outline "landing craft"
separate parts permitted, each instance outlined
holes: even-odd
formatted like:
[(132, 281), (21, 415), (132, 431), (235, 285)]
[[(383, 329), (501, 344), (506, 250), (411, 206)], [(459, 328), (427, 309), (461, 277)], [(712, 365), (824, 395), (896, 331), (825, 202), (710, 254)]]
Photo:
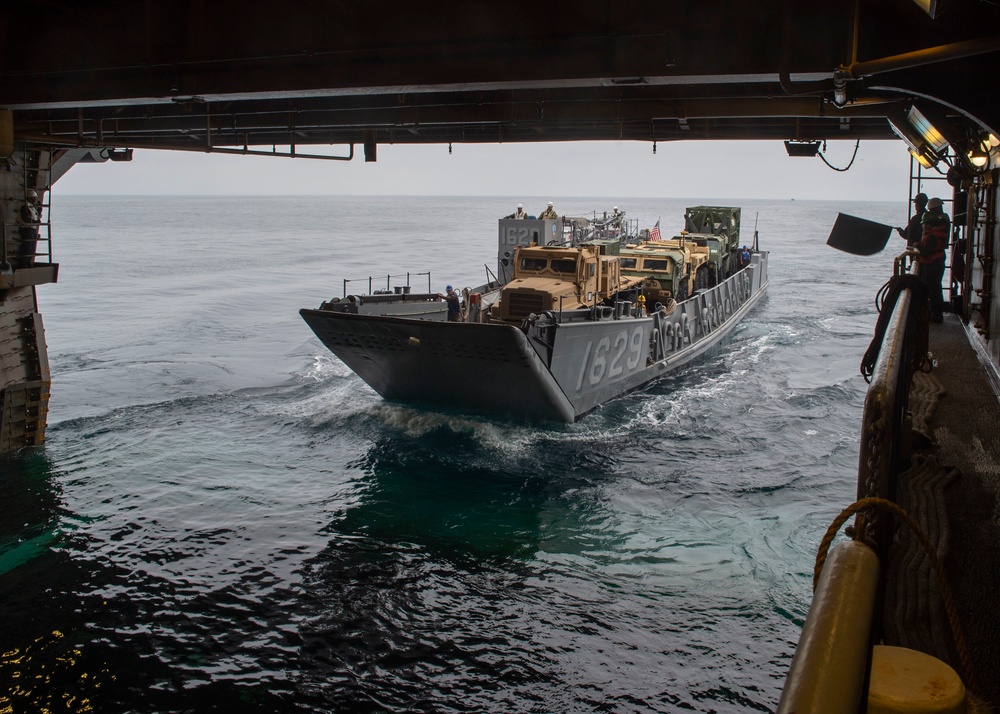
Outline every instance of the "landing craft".
[(325, 345), (385, 399), (568, 423), (572, 423), (611, 399), (634, 390), (692, 361), (720, 343), (766, 293), (768, 252), (755, 248), (744, 265), (736, 257), (739, 209), (717, 209), (731, 217), (722, 234), (706, 233), (663, 241), (644, 240), (617, 216), (613, 230), (601, 219), (499, 220), (497, 280), (466, 291), (468, 299), (461, 321), (446, 321), (446, 307), (435, 293), (413, 294), (407, 287), (370, 295), (351, 295), (325, 302), (317, 309), (303, 309), (299, 313)]

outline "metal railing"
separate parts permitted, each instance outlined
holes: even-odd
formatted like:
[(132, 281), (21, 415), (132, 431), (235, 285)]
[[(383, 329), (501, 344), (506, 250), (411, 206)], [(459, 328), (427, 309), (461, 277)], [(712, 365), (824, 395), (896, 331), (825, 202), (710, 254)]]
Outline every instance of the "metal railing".
[[(431, 272), (427, 272), (398, 274), (394, 275), (388, 274), (385, 277), (385, 283), (384, 294), (390, 294), (394, 290), (391, 284), (393, 279), (405, 278), (406, 283), (402, 286), (395, 286), (402, 289), (398, 291), (401, 293), (409, 293), (411, 287), (411, 277), (427, 276), (427, 293), (431, 293)], [(358, 282), (367, 282), (368, 286), (368, 290), (367, 294), (374, 295), (374, 277), (370, 276), (366, 278), (350, 279), (343, 279), (343, 295), (347, 297), (348, 293), (347, 288), (348, 284)]]
[[(837, 546), (822, 572), (784, 688), (778, 712), (862, 712), (866, 710), (869, 654), (872, 645), (881, 635), (885, 569), (878, 564), (884, 564), (895, 526), (881, 511), (861, 510), (854, 521), (854, 541)], [(862, 372), (870, 382), (864, 405), (858, 472), (858, 499), (875, 496), (895, 502), (899, 475), (909, 466), (910, 448), (909, 387), (914, 374), (926, 359), (928, 314), (926, 292), (919, 280), (905, 271), (908, 252), (898, 256), (896, 274), (883, 289), (880, 315), (874, 338), (862, 364)]]

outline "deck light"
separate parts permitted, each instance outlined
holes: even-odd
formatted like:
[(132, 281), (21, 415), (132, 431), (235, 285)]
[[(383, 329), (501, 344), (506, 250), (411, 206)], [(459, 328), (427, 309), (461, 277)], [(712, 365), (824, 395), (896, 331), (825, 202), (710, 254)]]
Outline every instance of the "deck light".
[(914, 0), (917, 5), (923, 10), (933, 19), (934, 19), (941, 9), (941, 2), (938, 0)]
[(933, 168), (938, 162), (938, 158), (929, 154), (925, 147), (917, 151), (915, 148), (909, 148), (908, 150), (912, 157), (923, 167), (927, 169)]
[(124, 149), (109, 149), (107, 152), (107, 158), (113, 161), (119, 162), (122, 161), (132, 161), (133, 157), (133, 149), (129, 148)]
[(988, 156), (984, 150), (979, 146), (977, 146), (968, 153), (969, 160), (975, 167), (980, 168), (986, 165), (988, 160)]
[(938, 127), (928, 119), (927, 114), (922, 111), (915, 106), (911, 106), (907, 111), (890, 114), (887, 118), (894, 133), (902, 139), (908, 146), (911, 153), (924, 168), (930, 168), (936, 165), (949, 145), (948, 141)]
[(818, 155), (821, 142), (817, 141), (786, 140), (784, 143), (788, 157), (812, 157)]
[(928, 117), (915, 106), (911, 106), (906, 115), (907, 121), (913, 126), (935, 154), (940, 154), (948, 145), (948, 141), (937, 127), (932, 123)]
[(968, 160), (974, 167), (981, 168), (989, 162), (990, 139), (989, 135), (983, 135), (981, 139), (976, 142), (967, 153)]

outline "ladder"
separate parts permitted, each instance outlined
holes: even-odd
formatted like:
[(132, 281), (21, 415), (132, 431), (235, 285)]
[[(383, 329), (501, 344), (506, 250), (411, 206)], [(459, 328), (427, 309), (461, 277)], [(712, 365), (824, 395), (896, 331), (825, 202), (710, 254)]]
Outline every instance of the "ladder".
[(24, 191), (34, 190), (38, 197), (35, 205), (38, 212), (37, 241), (33, 251), (29, 255), (32, 263), (40, 262), (47, 263), (54, 263), (52, 253), (51, 210), (51, 171), (52, 151), (48, 148), (29, 148), (25, 146), (22, 163)]

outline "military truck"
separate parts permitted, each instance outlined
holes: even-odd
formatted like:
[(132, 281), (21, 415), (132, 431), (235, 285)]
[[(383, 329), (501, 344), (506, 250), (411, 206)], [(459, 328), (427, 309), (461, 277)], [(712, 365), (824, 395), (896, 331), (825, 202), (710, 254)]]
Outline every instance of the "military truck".
[(710, 259), (710, 248), (695, 243), (683, 236), (675, 239), (625, 245), (620, 251), (621, 271), (625, 276), (642, 279), (641, 292), (648, 308), (653, 309), (659, 303), (665, 305), (671, 298), (681, 303), (696, 290), (708, 288), (708, 268)]
[(595, 241), (577, 247), (563, 246), (518, 246), (513, 257), (513, 278), (502, 288), (499, 304), (493, 306), (491, 319), (495, 322), (519, 322), (533, 313), (572, 311), (592, 308), (599, 305), (610, 305), (642, 282), (641, 278), (625, 276), (621, 273), (616, 241)]
[(686, 239), (709, 249), (709, 260), (701, 269), (706, 273), (698, 279), (699, 286), (712, 287), (736, 272), (739, 267), (738, 255), (740, 247), (740, 227), (741, 209), (737, 207), (707, 206), (697, 206), (685, 208), (685, 227), (683, 234)]

